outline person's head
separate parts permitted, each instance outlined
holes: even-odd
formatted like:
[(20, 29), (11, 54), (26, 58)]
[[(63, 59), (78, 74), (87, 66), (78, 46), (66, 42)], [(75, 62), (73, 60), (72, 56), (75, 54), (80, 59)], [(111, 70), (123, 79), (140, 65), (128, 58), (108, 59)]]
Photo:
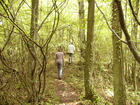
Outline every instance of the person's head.
[(60, 45), (58, 48), (58, 52), (61, 52), (62, 51), (62, 47)]
[(73, 42), (70, 43), (73, 44)]

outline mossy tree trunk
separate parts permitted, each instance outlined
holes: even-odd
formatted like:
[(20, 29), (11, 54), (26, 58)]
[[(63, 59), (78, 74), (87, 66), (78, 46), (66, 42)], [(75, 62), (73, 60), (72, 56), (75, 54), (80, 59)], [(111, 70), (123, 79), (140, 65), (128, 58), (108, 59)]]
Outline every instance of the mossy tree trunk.
[(31, 3), (32, 3), (31, 14), (31, 21), (30, 32), (30, 36), (31, 42), (30, 40), (28, 45), (29, 53), (29, 62), (28, 64), (30, 73), (31, 83), (31, 92), (32, 90), (31, 94), (30, 98), (31, 96), (31, 101), (36, 103), (32, 103), (35, 104), (38, 102), (38, 96), (37, 92), (38, 94), (37, 90), (38, 88), (36, 84), (36, 75), (35, 77), (36, 73), (36, 50), (35, 43), (33, 43), (37, 40), (38, 28), (38, 12), (39, 0), (32, 0)]
[(88, 16), (87, 31), (87, 40), (85, 54), (85, 61), (84, 74), (84, 78), (85, 94), (85, 98), (89, 100), (93, 100), (94, 96), (94, 91), (93, 86), (94, 88), (93, 83), (93, 46), (94, 30), (94, 13), (95, 1), (93, 0), (89, 0), (88, 3), (89, 4), (88, 9)]
[[(114, 105), (126, 105), (126, 95), (125, 84), (124, 77), (125, 79), (124, 72), (124, 66), (123, 59), (122, 48), (122, 44), (120, 40), (114, 35), (114, 32), (112, 36), (113, 44), (113, 66), (114, 82)], [(122, 32), (120, 26), (118, 14), (118, 11), (116, 3), (113, 0), (113, 5), (112, 18), (113, 16), (112, 23), (112, 28), (118, 35), (119, 36), (121, 37), (122, 36)]]

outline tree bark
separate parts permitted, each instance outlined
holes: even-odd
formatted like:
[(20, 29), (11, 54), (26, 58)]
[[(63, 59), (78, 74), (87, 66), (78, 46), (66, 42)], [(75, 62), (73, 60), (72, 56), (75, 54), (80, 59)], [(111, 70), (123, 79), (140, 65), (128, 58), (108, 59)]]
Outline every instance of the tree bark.
[(95, 1), (93, 0), (89, 0), (88, 3), (89, 4), (88, 9), (88, 16), (87, 31), (87, 38), (86, 49), (85, 53), (86, 53), (85, 57), (85, 61), (84, 74), (84, 78), (85, 94), (85, 98), (89, 100), (93, 100), (94, 96), (93, 81), (93, 46), (94, 30), (94, 17)]
[[(32, 99), (33, 102), (35, 102), (35, 105), (38, 101), (38, 96), (36, 88), (37, 90), (38, 88), (36, 84), (36, 79), (35, 75), (36, 71), (36, 50), (35, 45), (34, 43), (30, 41), (28, 46), (29, 52), (29, 68), (30, 74), (31, 78), (30, 76), (32, 83), (31, 81), (32, 93), (30, 97), (34, 97)], [(38, 12), (39, 0), (32, 0), (31, 3), (32, 3), (31, 14), (31, 21), (30, 32), (30, 36), (31, 40), (36, 41), (38, 32), (37, 33), (38, 27)]]
[(85, 13), (84, 8), (84, 0), (78, 0), (79, 8), (79, 41), (80, 53), (81, 57), (80, 55), (80, 61), (83, 61), (85, 55), (84, 50), (85, 52), (85, 22), (84, 11)]
[[(137, 37), (138, 29), (138, 25), (136, 21), (135, 22), (135, 18), (132, 18), (132, 32), (131, 30), (133, 40), (135, 40), (135, 45), (137, 48), (137, 42), (138, 38)], [(137, 83), (136, 79), (137, 67), (137, 63), (134, 59), (132, 65), (132, 75), (133, 85), (135, 92), (137, 89)], [(135, 16), (138, 17), (139, 5), (139, 0), (136, 0), (135, 5), (136, 9), (135, 12)], [(133, 58), (132, 57), (132, 59), (133, 59)]]
[[(122, 44), (120, 40), (119, 42), (119, 39), (113, 34), (115, 33), (112, 33), (113, 47), (113, 68), (114, 84), (114, 105), (126, 105), (126, 97), (125, 82), (124, 77), (125, 79), (124, 72), (124, 64), (123, 59), (122, 48)], [(121, 28), (119, 23), (119, 19), (117, 6), (115, 2), (113, 0), (113, 11), (112, 15), (113, 19), (112, 20), (112, 29), (116, 31), (115, 32), (119, 35), (120, 39), (122, 36)]]

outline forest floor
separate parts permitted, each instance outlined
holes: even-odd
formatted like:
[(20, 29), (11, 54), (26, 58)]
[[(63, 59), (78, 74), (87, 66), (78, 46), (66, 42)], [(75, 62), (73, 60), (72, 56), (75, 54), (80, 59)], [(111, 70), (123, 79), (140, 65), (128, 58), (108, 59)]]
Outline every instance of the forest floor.
[(49, 93), (48, 91), (47, 97), (49, 96), (50, 98), (49, 103), (52, 103), (52, 105), (91, 105), (89, 101), (83, 100), (84, 93), (83, 92), (84, 87), (83, 74), (82, 70), (81, 70), (79, 65), (75, 62), (72, 64), (68, 64), (70, 63), (66, 62), (64, 67), (63, 70), (62, 80), (58, 79), (57, 68), (53, 61), (50, 65), (49, 70), (47, 77), (49, 77), (48, 85), (49, 83), (50, 85), (48, 87)]
[(61, 80), (55, 79), (56, 91), (57, 96), (59, 97), (60, 101), (59, 100), (60, 104), (58, 105), (76, 105), (78, 104), (77, 100), (78, 101), (80, 100), (78, 99), (80, 95), (75, 91), (71, 85), (67, 83), (63, 80)]
[[(63, 73), (62, 78), (61, 80), (58, 79), (57, 68), (54, 62), (52, 62), (46, 67), (48, 67), (47, 78), (48, 78), (47, 85), (48, 83), (47, 89), (48, 90), (46, 93), (47, 101), (48, 103), (44, 105), (92, 105), (90, 101), (84, 99), (84, 88), (83, 71), (82, 67), (76, 60), (73, 64), (69, 64), (67, 61), (63, 69)], [(95, 91), (97, 94), (98, 100), (97, 98), (98, 104), (95, 105), (113, 105), (113, 84), (110, 84), (114, 82), (113, 81), (112, 72), (107, 70), (103, 70), (95, 73), (93, 77), (94, 77)], [(128, 102), (127, 105), (135, 105), (131, 103), (133, 102)], [(135, 97), (135, 95), (132, 96)], [(135, 99), (134, 102), (135, 104)]]
[(78, 99), (80, 95), (81, 94), (78, 94), (74, 88), (68, 83), (66, 82), (64, 78), (67, 78), (69, 75), (68, 68), (68, 64), (65, 68), (64, 66), (63, 78), (60, 80), (56, 78), (55, 81), (56, 93), (60, 100), (59, 101), (61, 104), (58, 105), (77, 105), (77, 101), (80, 99)]

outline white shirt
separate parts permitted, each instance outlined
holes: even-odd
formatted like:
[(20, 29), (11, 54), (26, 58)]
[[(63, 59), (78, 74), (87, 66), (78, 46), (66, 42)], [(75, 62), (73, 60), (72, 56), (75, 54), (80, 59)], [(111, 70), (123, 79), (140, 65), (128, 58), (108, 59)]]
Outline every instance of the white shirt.
[(71, 44), (68, 46), (68, 53), (74, 53), (75, 50), (75, 46)]

